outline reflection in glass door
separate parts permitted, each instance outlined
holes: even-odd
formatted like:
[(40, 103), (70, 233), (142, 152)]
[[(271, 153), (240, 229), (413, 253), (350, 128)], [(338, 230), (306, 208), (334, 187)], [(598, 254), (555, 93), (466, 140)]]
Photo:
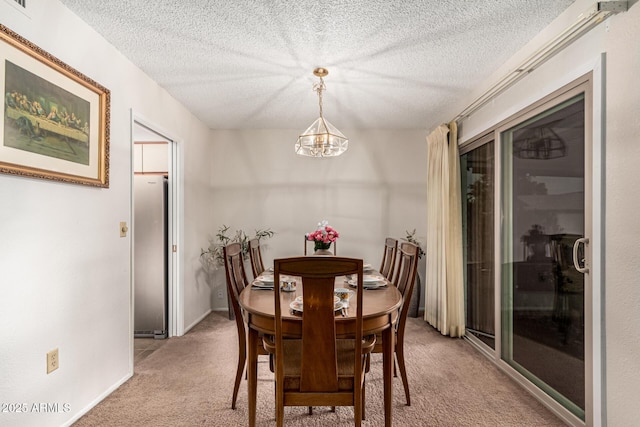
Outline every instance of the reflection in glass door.
[[(577, 240), (585, 236), (585, 94), (576, 92), (556, 102), (554, 106), (535, 115), (501, 132), (502, 173), (501, 182), (502, 211), (503, 215), (501, 257), (502, 315), (501, 350), (503, 360), (584, 421), (585, 407), (585, 324), (584, 298), (585, 276), (574, 267), (574, 247), (584, 249)], [(585, 255), (578, 253), (578, 258), (583, 259)]]

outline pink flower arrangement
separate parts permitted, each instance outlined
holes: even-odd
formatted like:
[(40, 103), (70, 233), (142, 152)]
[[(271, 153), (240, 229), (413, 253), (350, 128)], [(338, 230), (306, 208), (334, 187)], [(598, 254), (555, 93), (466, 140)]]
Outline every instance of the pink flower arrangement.
[(318, 223), (318, 228), (315, 232), (305, 234), (305, 239), (309, 241), (313, 241), (318, 243), (329, 244), (336, 241), (339, 236), (338, 231), (331, 227), (326, 220), (321, 221), (323, 222)]

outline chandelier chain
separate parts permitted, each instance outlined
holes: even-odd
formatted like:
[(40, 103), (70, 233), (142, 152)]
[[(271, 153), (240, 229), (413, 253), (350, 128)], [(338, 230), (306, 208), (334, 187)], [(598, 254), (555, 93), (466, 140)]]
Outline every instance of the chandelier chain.
[(323, 102), (322, 94), (325, 89), (326, 91), (326, 85), (325, 87), (324, 81), (322, 77), (319, 77), (320, 82), (313, 85), (313, 90), (317, 92), (318, 93), (319, 103), (319, 114), (322, 119), (323, 116)]

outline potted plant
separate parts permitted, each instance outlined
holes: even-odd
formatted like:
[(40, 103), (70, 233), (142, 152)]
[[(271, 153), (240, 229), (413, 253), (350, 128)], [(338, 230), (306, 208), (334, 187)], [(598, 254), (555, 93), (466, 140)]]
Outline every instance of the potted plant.
[(340, 235), (337, 230), (330, 226), (326, 220), (324, 220), (318, 223), (318, 228), (313, 232), (305, 234), (305, 239), (314, 242), (314, 255), (332, 255), (329, 249), (330, 249), (331, 243), (334, 243)]
[[(237, 242), (241, 244), (241, 249), (242, 255), (245, 260), (249, 258), (249, 242), (252, 238), (263, 239), (271, 238), (276, 233), (269, 229), (261, 229), (255, 230), (254, 236), (250, 238), (242, 229), (238, 229), (231, 235), (230, 226), (222, 225), (214, 237), (209, 239), (209, 245), (207, 249), (201, 249), (200, 261), (205, 271), (209, 274), (213, 274), (222, 266), (224, 266), (224, 255), (223, 248), (228, 244)], [(234, 315), (232, 310), (229, 310), (229, 318), (233, 319)], [(217, 276), (210, 279), (217, 282), (221, 277)], [(232, 303), (228, 302), (230, 308)]]
[(206, 249), (201, 249), (200, 261), (207, 272), (211, 272), (224, 265), (223, 247), (231, 243), (237, 242), (241, 244), (243, 258), (246, 260), (249, 256), (249, 241), (254, 238), (260, 239), (267, 239), (272, 237), (276, 233), (270, 229), (257, 229), (251, 238), (241, 229), (236, 230), (233, 234), (230, 234), (230, 226), (222, 225), (214, 237), (209, 240), (209, 247)]

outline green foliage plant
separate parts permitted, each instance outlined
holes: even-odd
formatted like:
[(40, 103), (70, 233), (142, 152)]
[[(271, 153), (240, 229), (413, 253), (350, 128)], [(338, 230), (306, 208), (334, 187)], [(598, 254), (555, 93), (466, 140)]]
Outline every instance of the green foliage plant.
[(200, 258), (203, 265), (208, 270), (214, 270), (224, 265), (224, 261), (223, 248), (228, 244), (237, 242), (241, 244), (242, 255), (245, 260), (249, 258), (249, 241), (254, 238), (261, 240), (271, 238), (276, 233), (269, 228), (265, 229), (257, 229), (252, 237), (241, 229), (237, 229), (231, 234), (231, 227), (223, 224), (218, 230), (215, 236), (209, 239), (209, 245), (207, 249), (201, 248), (201, 253)]
[(415, 238), (416, 230), (417, 229), (413, 229), (413, 231), (409, 232), (410, 231), (406, 231), (406, 236), (404, 240), (405, 240), (418, 246), (419, 250), (418, 256), (421, 258), (426, 254), (422, 247), (422, 244)]

